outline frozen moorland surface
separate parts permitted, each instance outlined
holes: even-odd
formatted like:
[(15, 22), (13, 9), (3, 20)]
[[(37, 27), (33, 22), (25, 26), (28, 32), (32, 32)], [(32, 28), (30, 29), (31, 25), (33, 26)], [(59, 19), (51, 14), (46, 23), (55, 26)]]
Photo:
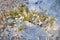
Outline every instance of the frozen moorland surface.
[[(50, 17), (54, 17), (57, 18), (57, 24), (60, 24), (59, 19), (60, 21), (60, 10), (59, 12), (60, 8), (60, 0), (35, 0), (37, 1), (32, 0), (34, 1), (30, 0), (30, 4), (28, 4), (30, 9), (35, 10), (36, 7), (36, 11), (40, 12), (41, 10), (39, 7), (39, 6), (43, 8), (48, 10), (48, 13)], [(38, 4), (34, 4), (37, 2), (38, 2)]]
[[(60, 21), (60, 10), (59, 12), (60, 8), (60, 0), (25, 0), (27, 3), (27, 4), (23, 2), (24, 0), (0, 0), (0, 12), (3, 13), (6, 12), (4, 13), (8, 12), (8, 11), (13, 9), (14, 8), (19, 6), (23, 4), (26, 5), (28, 5), (30, 9), (35, 10), (36, 7), (36, 11), (40, 11), (39, 12), (42, 10), (38, 7), (41, 7), (48, 10), (49, 16), (52, 16), (57, 18), (57, 24), (60, 24), (59, 19)], [(38, 4), (34, 4), (37, 3), (38, 2)], [(5, 10), (6, 11), (4, 11), (4, 10)], [(2, 11), (3, 11), (3, 12), (2, 12)]]
[[(17, 39), (22, 40), (41, 40), (39, 39), (43, 40), (47, 40), (48, 35), (47, 35), (46, 31), (42, 29), (38, 26), (33, 24), (29, 25), (31, 24), (27, 22), (28, 23), (24, 22), (22, 24), (26, 24), (26, 26), (22, 31), (18, 31), (18, 29), (17, 28), (21, 25), (18, 23), (17, 22), (17, 27), (13, 28), (10, 29), (7, 25), (7, 28), (5, 29), (9, 30), (4, 32), (2, 31), (4, 30), (0, 29), (0, 40), (19, 40)], [(31, 1), (26, 0), (30, 3), (29, 4), (25, 4), (29, 7), (30, 10), (35, 10), (39, 12), (43, 10), (40, 8), (38, 7), (40, 7), (44, 8), (48, 10), (48, 15), (51, 17), (55, 17), (57, 19), (56, 23), (59, 24), (60, 24), (60, 0), (29, 0)], [(24, 4), (23, 0), (13, 0), (15, 1), (11, 0), (0, 0), (0, 13), (4, 14), (8, 12), (10, 11), (8, 10), (11, 10), (21, 5), (22, 4)], [(36, 3), (37, 1), (38, 3), (39, 4)], [(53, 32), (52, 30), (51, 34)], [(1, 20), (0, 19), (0, 21), (1, 21)]]
[[(0, 40), (41, 40), (39, 39), (44, 40), (46, 40), (48, 35), (47, 34), (45, 31), (45, 30), (42, 29), (38, 26), (33, 24), (26, 21), (21, 24), (25, 24), (26, 25), (24, 29), (22, 31), (18, 31), (18, 28), (17, 30), (18, 27), (18, 24), (17, 26), (17, 27), (16, 27), (12, 28), (9, 28), (8, 25), (6, 29), (9, 31), (5, 31), (3, 34), (3, 31), (0, 35), (2, 36), (0, 36)], [(0, 29), (0, 31), (1, 31), (1, 30)]]

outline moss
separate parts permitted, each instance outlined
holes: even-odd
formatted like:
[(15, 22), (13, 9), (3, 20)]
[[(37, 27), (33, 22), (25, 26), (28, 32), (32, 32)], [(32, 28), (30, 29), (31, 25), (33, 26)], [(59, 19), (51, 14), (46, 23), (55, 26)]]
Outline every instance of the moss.
[(7, 25), (11, 26), (15, 26), (13, 25), (16, 23), (12, 22)]
[(29, 9), (26, 5), (25, 10), (27, 14), (29, 11)]
[[(34, 11), (30, 12), (28, 7), (26, 6), (26, 7), (22, 7), (22, 6), (18, 7), (19, 11), (18, 12), (13, 10), (13, 11), (10, 11), (9, 14), (7, 15), (8, 18), (16, 19), (15, 18), (20, 18), (21, 16), (25, 18), (22, 20), (27, 21), (33, 23), (32, 18), (35, 18), (36, 19), (38, 17), (38, 19), (36, 20), (37, 23), (39, 23), (39, 22), (43, 22), (43, 21), (46, 22), (46, 24), (50, 23), (51, 26), (52, 26), (55, 20), (54, 18), (51, 17), (50, 19), (49, 17), (47, 16), (46, 15), (44, 16), (44, 15), (42, 15), (41, 13)], [(24, 14), (24, 10), (26, 11), (27, 16)], [(10, 24), (11, 25), (13, 26), (14, 23)], [(22, 30), (23, 28), (19, 29)], [(25, 9), (23, 10), (23, 9)], [(35, 16), (34, 15), (35, 15)], [(39, 17), (38, 16), (39, 16)]]
[(27, 17), (25, 15), (24, 20), (27, 21), (31, 21), (33, 16), (30, 12)]
[(23, 23), (18, 29), (19, 31), (23, 30), (23, 29), (25, 26)]
[(21, 6), (17, 8), (20, 10), (18, 11), (23, 12), (23, 7)]

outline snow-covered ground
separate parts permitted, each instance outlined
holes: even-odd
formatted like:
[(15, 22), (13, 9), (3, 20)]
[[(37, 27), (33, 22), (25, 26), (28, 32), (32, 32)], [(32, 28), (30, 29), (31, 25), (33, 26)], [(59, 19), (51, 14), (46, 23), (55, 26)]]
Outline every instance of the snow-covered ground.
[[(59, 19), (60, 21), (60, 10), (59, 12), (60, 8), (60, 2), (59, 4), (60, 1), (58, 0), (26, 0), (30, 3), (28, 5), (30, 9), (35, 10), (36, 7), (36, 11), (39, 11), (40, 13), (41, 9), (39, 9), (39, 6), (43, 8), (48, 10), (49, 16), (52, 16), (57, 18), (57, 24), (60, 24)], [(24, 3), (22, 1), (24, 0), (13, 0), (15, 1), (9, 0), (1, 0), (3, 1), (0, 0), (0, 11), (1, 13), (5, 13), (4, 12), (4, 10), (8, 11), (14, 9), (12, 8), (17, 7), (21, 5), (22, 4)], [(38, 4), (34, 4), (37, 2), (38, 2)], [(3, 11), (3, 12), (2, 12), (2, 11)]]
[[(26, 26), (26, 28), (24, 29), (24, 31), (21, 32), (14, 32), (13, 28), (11, 29), (8, 28), (9, 32), (5, 32), (6, 34), (9, 34), (9, 38), (8, 38), (8, 35), (6, 35), (4, 36), (5, 39), (4, 40), (9, 40), (10, 37), (14, 36), (18, 34), (18, 36), (21, 36), (22, 35), (22, 39), (21, 40), (40, 40), (41, 39), (41, 40), (48, 40), (47, 36), (48, 37), (48, 34), (44, 30), (38, 27), (37, 25), (34, 25), (32, 24), (32, 26), (29, 26), (30, 24), (29, 23), (24, 23), (29, 25)], [(60, 2), (59, 5), (58, 5), (59, 0), (56, 0), (57, 1), (57, 4), (55, 4), (55, 0), (29, 0), (29, 3), (28, 6), (30, 10), (35, 10), (36, 9), (36, 11), (38, 11), (38, 12), (43, 11), (41, 9), (39, 9), (39, 6), (48, 10), (49, 16), (56, 17), (57, 18), (57, 24), (60, 24), (60, 11), (59, 10), (60, 10)], [(4, 1), (2, 0), (2, 2), (0, 2), (0, 11), (1, 13), (4, 13), (4, 9), (6, 11), (12, 10), (14, 7), (17, 7), (20, 6), (20, 4), (21, 3), (20, 0), (18, 1), (18, 0), (16, 0), (14, 3), (13, 2), (11, 3), (11, 0), (6, 0)], [(3, 40), (3, 37), (0, 36), (0, 39)], [(38, 4), (35, 4), (35, 2), (38, 2)], [(0, 29), (0, 32), (2, 32), (2, 30)], [(53, 31), (51, 31), (51, 34)], [(18, 26), (20, 26), (19, 24)], [(16, 30), (18, 29), (16, 28)], [(11, 40), (13, 40), (13, 38)], [(53, 5), (54, 5), (54, 6)], [(56, 5), (56, 6), (55, 5)], [(55, 31), (54, 31), (55, 32)], [(1, 34), (0, 34), (1, 35)], [(2, 39), (1, 38), (2, 38)]]
[[(41, 10), (39, 7), (39, 6), (47, 10), (48, 10), (49, 16), (57, 18), (57, 22), (55, 23), (60, 24), (59, 19), (60, 21), (60, 10), (59, 12), (60, 8), (60, 4), (59, 6), (60, 2), (59, 0), (35, 0), (37, 1), (32, 0), (35, 1), (33, 2), (30, 0), (30, 4), (28, 4), (28, 5), (31, 10), (33, 10), (37, 9), (35, 10), (40, 12)], [(38, 4), (36, 4), (34, 3), (38, 2)]]

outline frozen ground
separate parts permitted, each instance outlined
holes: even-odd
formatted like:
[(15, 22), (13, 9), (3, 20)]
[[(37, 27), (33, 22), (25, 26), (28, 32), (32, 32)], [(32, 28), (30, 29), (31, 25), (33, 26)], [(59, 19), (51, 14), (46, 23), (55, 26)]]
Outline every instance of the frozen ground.
[[(57, 24), (60, 24), (59, 19), (60, 21), (60, 10), (59, 12), (60, 8), (60, 0), (28, 0), (30, 1), (26, 0), (30, 3), (28, 4), (29, 8), (34, 10), (36, 7), (37, 11), (39, 11), (40, 13), (41, 9), (39, 9), (39, 6), (44, 8), (48, 10), (49, 14), (49, 16), (52, 16), (57, 18)], [(20, 6), (22, 4), (26, 4), (22, 1), (24, 0), (13, 0), (15, 1), (11, 0), (0, 0), (0, 12), (3, 13), (4, 13), (7, 11), (11, 10), (16, 7)], [(38, 4), (33, 4), (36, 2), (38, 2)], [(5, 12), (4, 11), (5, 9)], [(2, 11), (3, 11), (4, 12), (2, 12)]]
[[(11, 38), (11, 40), (17, 40), (13, 37), (18, 34), (18, 37), (20, 37), (22, 35), (22, 38), (20, 38), (20, 40), (39, 40), (40, 37), (42, 40), (45, 40), (46, 39), (47, 40), (47, 35), (45, 31), (41, 29), (36, 27), (36, 25), (33, 25), (33, 27), (28, 27), (28, 26), (26, 26), (26, 29), (24, 29), (25, 31), (22, 31), (22, 32), (14, 32), (14, 30), (13, 29), (9, 29), (9, 32), (6, 31), (5, 33), (6, 33), (6, 35), (2, 37), (2, 36), (0, 36), (0, 40), (10, 40), (9, 38)], [(57, 18), (57, 24), (60, 24), (60, 0), (37, 0), (35, 1), (35, 0), (30, 0), (30, 2), (29, 2), (30, 4), (28, 4), (28, 6), (30, 8), (30, 11), (32, 9), (32, 10), (35, 10), (35, 7), (37, 11), (41, 11), (41, 9), (39, 9), (39, 6), (43, 7), (44, 8), (48, 10), (49, 16), (56, 17)], [(1, 13), (6, 13), (7, 11), (12, 10), (14, 7), (17, 7), (20, 6), (21, 4), (20, 4), (21, 3), (20, 0), (15, 0), (14, 2), (13, 0), (0, 0), (0, 11)], [(38, 4), (33, 4), (38, 1)], [(0, 29), (0, 33), (3, 31)], [(8, 33), (9, 35), (7, 35)], [(25, 31), (27, 31), (25, 32)], [(8, 36), (10, 36), (8, 37)], [(3, 39), (3, 38), (5, 38)], [(41, 2), (41, 3), (40, 3)], [(1, 34), (0, 34), (1, 35)], [(12, 38), (11, 37), (12, 37)]]

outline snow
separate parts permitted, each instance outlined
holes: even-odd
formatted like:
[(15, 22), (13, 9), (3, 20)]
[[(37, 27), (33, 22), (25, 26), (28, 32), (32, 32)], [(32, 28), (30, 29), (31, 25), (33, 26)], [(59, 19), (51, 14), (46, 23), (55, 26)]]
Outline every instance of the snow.
[[(41, 40), (46, 40), (47, 38), (44, 38), (47, 37), (47, 34), (46, 31), (45, 31), (37, 26), (35, 25), (29, 26), (29, 25), (26, 25), (26, 28), (25, 29), (23, 29), (24, 31), (22, 33), (24, 38), (25, 37), (26, 39), (31, 39), (31, 40), (38, 40), (37, 37), (41, 36)], [(29, 24), (29, 23), (26, 23)], [(26, 36), (26, 37), (25, 36)]]
[[(9, 31), (9, 35), (11, 37), (14, 36), (18, 34), (20, 36), (22, 34), (23, 37), (22, 37), (23, 39), (22, 40), (38, 40), (38, 39), (45, 40), (47, 39), (47, 37), (48, 36), (47, 33), (42, 29), (39, 26), (32, 24), (28, 22), (25, 22), (23, 24), (26, 24), (26, 28), (23, 29), (25, 31), (15, 32), (16, 30), (14, 32), (14, 29), (11, 28), (11, 29), (7, 27)], [(56, 17), (57, 18), (57, 23), (60, 24), (59, 20), (60, 21), (60, 11), (59, 11), (59, 8), (60, 6), (59, 5), (57, 5), (57, 7), (53, 7), (53, 8), (51, 8), (53, 5), (52, 4), (54, 4), (55, 0), (29, 0), (29, 3), (28, 6), (30, 10), (35, 10), (36, 9), (36, 11), (40, 12), (40, 11), (43, 11), (41, 9), (39, 9), (39, 6), (40, 6), (47, 9), (49, 13), (49, 16)], [(7, 3), (10, 3), (8, 1), (6, 2), (5, 1), (0, 3), (0, 11), (2, 9), (6, 10), (7, 11), (11, 10), (12, 8), (14, 8), (15, 11), (16, 8), (13, 7), (17, 7), (21, 5), (19, 3), (20, 3), (20, 1), (16, 1), (16, 3), (13, 3), (10, 5), (8, 7), (6, 6)], [(19, 22), (17, 22), (17, 25), (14, 26), (17, 26), (17, 28), (20, 27), (21, 24)], [(55, 29), (53, 31), (51, 29), (50, 32), (52, 34), (56, 32), (54, 31)], [(35, 2), (38, 2), (38, 4), (34, 4)], [(2, 30), (0, 30), (0, 32), (2, 32)], [(2, 14), (3, 12), (1, 12)], [(6, 38), (5, 40), (7, 40)], [(58, 3), (55, 3), (58, 4)], [(9, 20), (11, 22), (11, 21)], [(12, 21), (14, 21), (12, 20)], [(52, 33), (52, 32), (54, 32)], [(1, 39), (1, 37), (0, 38)], [(10, 0), (11, 1), (11, 0)], [(58, 1), (58, 0), (57, 0)], [(41, 1), (42, 1), (42, 2)], [(40, 2), (41, 2), (41, 3)], [(56, 8), (56, 9), (55, 9)], [(54, 9), (54, 10), (53, 9)], [(18, 20), (19, 21), (19, 20)], [(7, 32), (8, 33), (8, 32)]]

